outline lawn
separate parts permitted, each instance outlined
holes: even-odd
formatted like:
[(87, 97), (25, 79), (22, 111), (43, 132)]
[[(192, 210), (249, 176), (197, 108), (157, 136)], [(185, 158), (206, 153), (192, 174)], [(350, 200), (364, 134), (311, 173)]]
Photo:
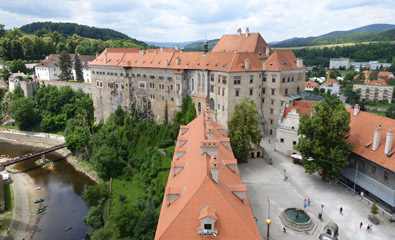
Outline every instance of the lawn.
[(0, 222), (0, 232), (3, 232), (7, 226), (9, 226), (12, 220), (13, 215), (14, 199), (13, 191), (11, 185), (12, 184), (8, 184), (4, 186), (5, 207), (5, 211), (0, 214), (1, 221)]
[(382, 116), (385, 116), (385, 112), (382, 112), (370, 110), (367, 110), (365, 111), (376, 115)]
[(384, 103), (373, 103), (375, 104), (371, 104), (367, 105), (367, 107), (376, 108), (382, 108), (386, 109), (390, 107), (391, 105), (392, 104)]
[(121, 199), (123, 198), (130, 203), (133, 204), (137, 198), (137, 194), (143, 195), (144, 191), (144, 188), (140, 173), (136, 170), (134, 170), (132, 179), (131, 180), (119, 179), (117, 178), (113, 179), (112, 184), (111, 205), (110, 210), (110, 214), (111, 216), (111, 212), (116, 211), (116, 209), (120, 207), (121, 203)]

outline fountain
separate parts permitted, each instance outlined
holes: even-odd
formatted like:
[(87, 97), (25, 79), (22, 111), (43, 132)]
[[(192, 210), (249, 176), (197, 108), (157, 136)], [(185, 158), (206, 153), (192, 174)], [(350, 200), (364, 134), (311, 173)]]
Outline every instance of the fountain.
[(288, 208), (284, 210), (280, 216), (283, 222), (287, 227), (300, 232), (304, 232), (309, 231), (313, 229), (315, 225), (310, 217), (304, 210), (297, 208)]

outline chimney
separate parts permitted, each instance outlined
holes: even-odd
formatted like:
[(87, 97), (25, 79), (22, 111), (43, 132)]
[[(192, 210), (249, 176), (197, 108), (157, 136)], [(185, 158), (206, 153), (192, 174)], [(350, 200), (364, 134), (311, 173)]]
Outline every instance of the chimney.
[(357, 116), (358, 112), (359, 114), (360, 108), (359, 104), (356, 104), (354, 107), (354, 114), (352, 115)]
[(249, 35), (249, 28), (247, 26), (246, 31), (246, 39)]
[(178, 52), (179, 50), (179, 46), (177, 45), (176, 44), (174, 48), (176, 49), (174, 50)]
[(248, 72), (249, 68), (249, 61), (247, 58), (245, 61), (245, 68)]
[(154, 50), (155, 55), (157, 55), (157, 50), (155, 48), (155, 52)]
[(165, 61), (165, 67), (167, 68), (169, 64), (169, 62), (167, 58)]
[(237, 36), (240, 36), (241, 34), (241, 29), (240, 27), (237, 31)]
[(301, 57), (297, 58), (296, 63), (296, 64), (298, 68), (302, 68), (303, 66), (303, 58), (299, 58)]
[(266, 56), (269, 57), (270, 55), (270, 51), (269, 46), (266, 46)]
[(107, 62), (107, 53), (108, 52), (104, 51), (104, 59), (105, 65)]
[(376, 126), (374, 133), (374, 137), (373, 142), (372, 151), (378, 150), (377, 149), (379, 145), (380, 137), (380, 135), (382, 130), (381, 125), (377, 125), (379, 126)]
[(330, 72), (331, 71), (327, 70), (327, 78), (326, 79), (328, 82), (329, 83), (330, 76)]
[(141, 50), (142, 57), (143, 55), (144, 57), (145, 51), (146, 50)]
[(216, 156), (213, 156), (211, 159), (210, 163), (211, 175), (212, 180), (218, 184), (219, 186), (219, 177), (218, 179), (219, 171), (219, 161), (218, 161)]
[(386, 143), (384, 153), (386, 155), (391, 152), (392, 142), (394, 134), (394, 131), (390, 129), (389, 129), (386, 135)]
[(163, 47), (161, 47), (160, 50), (161, 53), (163, 53)]
[(176, 61), (176, 65), (179, 65), (180, 64), (180, 60), (178, 56), (177, 55)]

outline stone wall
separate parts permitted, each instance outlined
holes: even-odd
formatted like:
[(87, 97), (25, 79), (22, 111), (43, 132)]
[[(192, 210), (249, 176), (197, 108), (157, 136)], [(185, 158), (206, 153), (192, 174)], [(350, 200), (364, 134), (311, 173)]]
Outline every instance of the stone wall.
[(88, 95), (92, 96), (92, 91), (91, 84), (89, 83), (71, 82), (60, 81), (50, 80), (39, 80), (40, 84), (48, 86), (49, 85), (53, 85), (57, 87), (59, 89), (62, 87), (67, 86), (72, 87), (70, 88), (76, 91), (79, 89), (80, 89), (85, 93), (90, 94)]

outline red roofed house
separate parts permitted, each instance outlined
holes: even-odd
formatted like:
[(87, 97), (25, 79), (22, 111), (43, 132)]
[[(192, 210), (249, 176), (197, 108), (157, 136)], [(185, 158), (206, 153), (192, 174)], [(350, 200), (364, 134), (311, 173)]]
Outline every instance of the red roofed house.
[(364, 195), (376, 200), (389, 211), (395, 212), (395, 142), (393, 138), (395, 127), (395, 120), (365, 112), (359, 111), (359, 107), (357, 104), (354, 109), (350, 108), (346, 108), (350, 115), (350, 133), (347, 137), (348, 142), (352, 143), (355, 147), (349, 157), (350, 165), (341, 171), (342, 178), (346, 183), (352, 187), (354, 186), (355, 176), (357, 174), (356, 187), (357, 192), (364, 192)]
[(318, 83), (311, 80), (307, 81), (305, 83), (305, 91), (313, 91), (315, 87), (316, 88), (319, 88), (320, 87), (320, 83), (319, 85)]
[(167, 105), (169, 120), (173, 119), (174, 113), (180, 109), (184, 97), (189, 94), (195, 103), (197, 114), (201, 114), (205, 104), (209, 104), (213, 118), (221, 125), (226, 125), (232, 115), (234, 106), (240, 102), (242, 98), (247, 96), (255, 102), (259, 113), (259, 126), (266, 133), (275, 135), (280, 111), (287, 99), (285, 95), (297, 93), (304, 90), (305, 73), (306, 69), (302, 59), (298, 58), (289, 50), (272, 51), (268, 45), (259, 33), (250, 33), (247, 27), (245, 34), (240, 29), (234, 34), (223, 35), (210, 53), (205, 43), (205, 52), (183, 52), (177, 49), (152, 49), (148, 50), (128, 49), (107, 49), (91, 63), (92, 77), (92, 97), (95, 109), (95, 117), (97, 122), (105, 121), (110, 114), (120, 106), (128, 111), (133, 102), (141, 110), (147, 112), (158, 122), (163, 122), (165, 105)]
[(394, 76), (392, 72), (386, 72), (382, 71), (378, 73), (378, 78), (387, 80), (393, 78), (394, 78)]
[(209, 107), (207, 107), (207, 112), (200, 115), (186, 126), (181, 126), (163, 201), (156, 232), (155, 239), (208, 239), (214, 237), (221, 239), (261, 239), (257, 227), (246, 192), (246, 187), (242, 182), (230, 144), (224, 128), (218, 125), (212, 118)]
[(298, 128), (300, 120), (303, 114), (307, 114), (310, 118), (311, 114), (311, 109), (313, 104), (312, 102), (298, 101), (294, 101), (292, 106), (288, 106), (284, 108), (280, 117), (277, 129), (276, 142), (276, 148), (275, 146), (276, 151), (280, 152), (288, 156), (292, 156), (294, 154), (300, 154), (292, 147), (298, 143)]

